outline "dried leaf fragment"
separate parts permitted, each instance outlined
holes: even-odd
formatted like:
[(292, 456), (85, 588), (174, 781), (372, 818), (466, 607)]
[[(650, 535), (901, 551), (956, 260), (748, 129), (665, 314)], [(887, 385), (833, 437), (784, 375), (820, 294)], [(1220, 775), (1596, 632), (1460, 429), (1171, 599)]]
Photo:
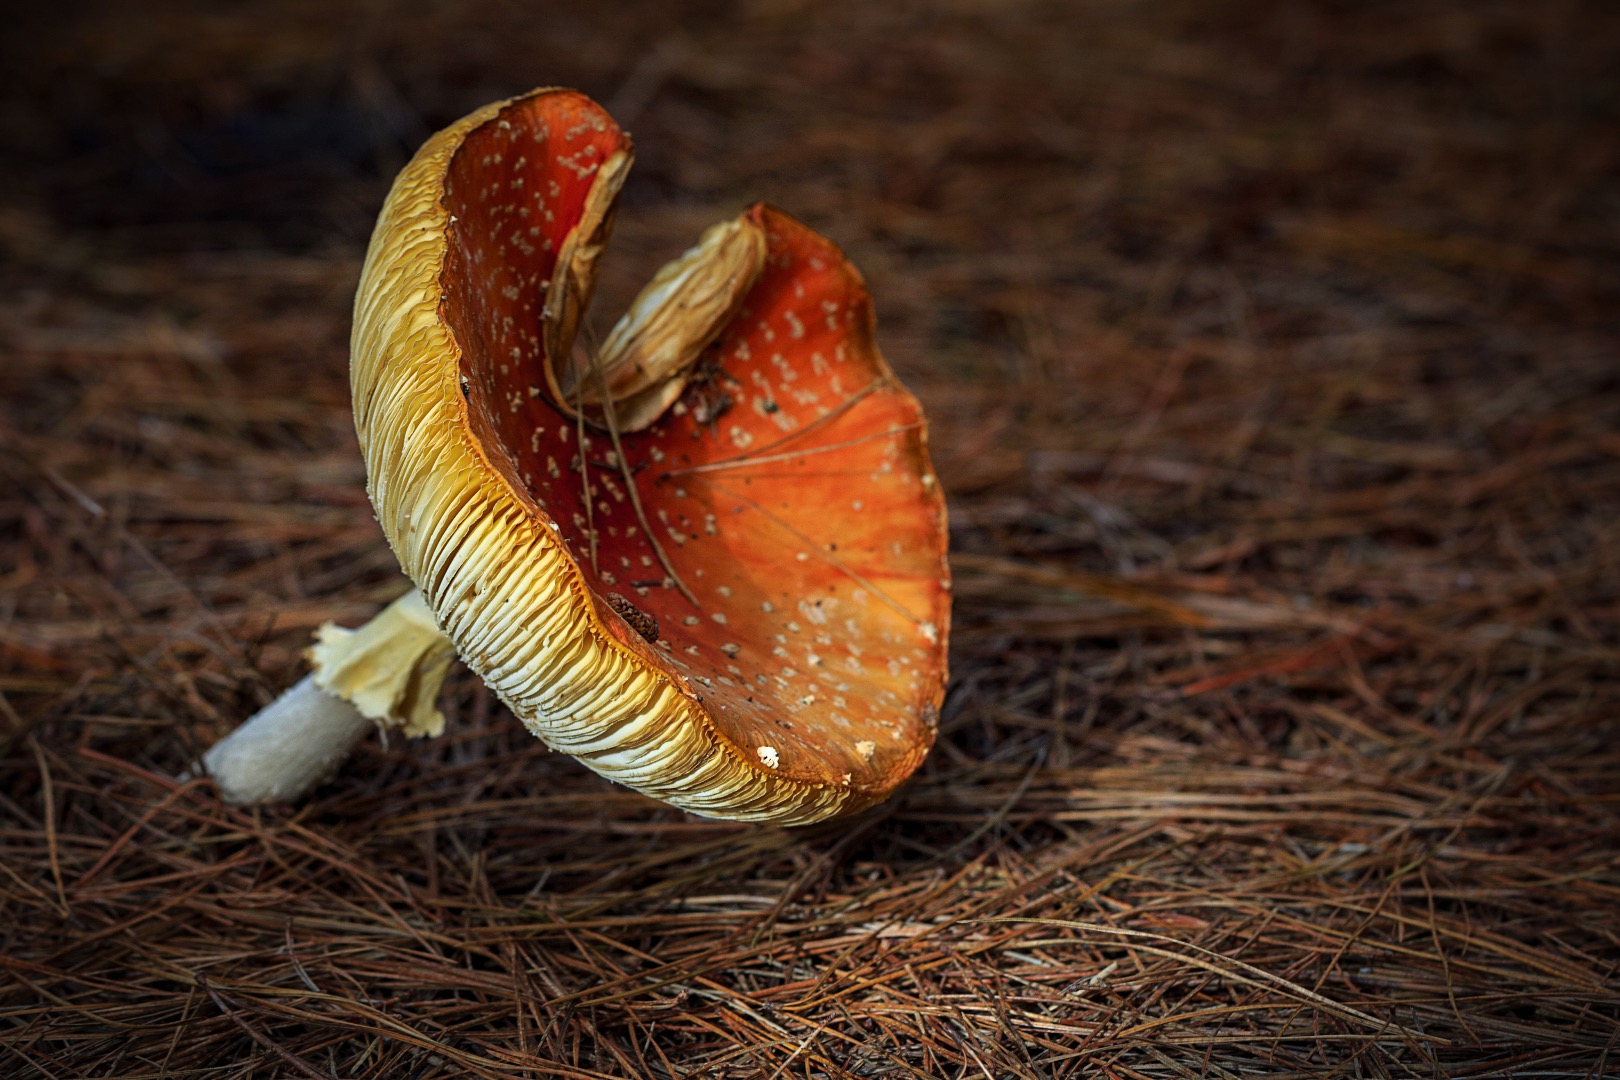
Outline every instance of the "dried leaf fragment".
[(651, 425), (681, 395), (701, 354), (735, 317), (743, 298), (758, 279), (766, 254), (766, 236), (760, 224), (747, 215), (709, 227), (695, 246), (659, 270), (611, 330), (596, 359), (598, 373), (592, 373), (585, 357), (576, 362), (563, 387), (563, 400), (601, 409), (605, 395), (614, 405), (614, 423), (620, 431), (640, 431)]

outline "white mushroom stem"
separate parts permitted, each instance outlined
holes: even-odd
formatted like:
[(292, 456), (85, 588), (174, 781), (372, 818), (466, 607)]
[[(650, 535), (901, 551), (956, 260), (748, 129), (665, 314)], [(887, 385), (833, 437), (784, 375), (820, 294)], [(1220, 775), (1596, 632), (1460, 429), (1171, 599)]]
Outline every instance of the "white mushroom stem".
[(337, 770), (376, 723), (349, 702), (320, 688), (311, 673), (212, 747), (202, 759), (206, 771), (216, 780), (225, 801), (235, 805), (297, 800)]
[(360, 740), (374, 727), (395, 728), (410, 736), (437, 735), (443, 731), (444, 718), (435, 703), (454, 650), (437, 626), (420, 593), (412, 589), (357, 631), (323, 624), (308, 655), (316, 670), (211, 748), (202, 759), (205, 770), (216, 779), (225, 801), (235, 804), (298, 800), (342, 765)]

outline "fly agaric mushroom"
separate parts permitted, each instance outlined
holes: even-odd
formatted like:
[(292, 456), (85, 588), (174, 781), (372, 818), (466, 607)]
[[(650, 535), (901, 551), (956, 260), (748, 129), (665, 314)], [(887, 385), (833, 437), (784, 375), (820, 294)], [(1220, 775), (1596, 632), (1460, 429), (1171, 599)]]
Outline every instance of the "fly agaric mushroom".
[[(630, 140), (593, 101), (573, 91), (544, 89), (482, 108), (431, 138), (397, 178), (374, 232), (357, 294), (350, 369), (355, 416), (377, 520), (417, 589), (358, 632), (323, 629), (313, 675), (212, 750), (204, 762), (233, 801), (294, 797), (321, 777), (375, 721), (420, 735), (443, 727), (432, 702), (453, 648), (537, 737), (606, 777), (698, 814), (801, 824), (881, 802), (915, 769), (931, 745), (944, 683), (949, 594), (944, 503), (928, 458), (922, 411), (876, 350), (870, 301), (861, 277), (830, 241), (764, 203), (716, 229), (650, 283), (594, 356), (576, 354), (575, 339), (631, 155)], [(303, 761), (288, 765), (276, 753), (280, 730), (297, 730)]]

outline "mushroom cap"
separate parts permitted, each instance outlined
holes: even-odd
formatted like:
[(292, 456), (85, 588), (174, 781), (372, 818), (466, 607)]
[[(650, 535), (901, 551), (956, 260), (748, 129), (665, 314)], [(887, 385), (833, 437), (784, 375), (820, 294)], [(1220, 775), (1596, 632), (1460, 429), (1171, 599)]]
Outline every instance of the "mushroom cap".
[[(945, 681), (949, 599), (945, 506), (928, 457), (922, 411), (877, 352), (865, 283), (832, 243), (780, 211), (760, 204), (745, 213), (767, 233), (765, 266), (675, 406), (643, 431), (621, 433), (622, 462), (608, 434), (561, 409), (548, 392), (544, 301), (559, 255), (583, 213), (597, 169), (630, 151), (629, 139), (594, 102), (573, 90), (543, 89), (482, 108), (430, 138), (398, 177), (376, 224), (357, 294), (350, 368), (356, 423), (378, 519), (399, 560), (461, 656), (537, 737), (606, 777), (700, 815), (799, 824), (857, 810), (883, 800), (917, 767), (932, 743)], [(649, 540), (626, 490), (633, 482), (661, 552)]]

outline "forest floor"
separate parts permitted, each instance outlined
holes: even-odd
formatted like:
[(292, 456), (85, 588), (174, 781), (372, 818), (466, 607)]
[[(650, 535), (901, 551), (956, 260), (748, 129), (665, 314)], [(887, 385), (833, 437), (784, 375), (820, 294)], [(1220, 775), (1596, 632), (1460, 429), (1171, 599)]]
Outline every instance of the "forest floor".
[[(0, 130), (0, 901), (0, 1073), (8, 1077), (1599, 1077), (1620, 1071), (1620, 5), (1003, 2), (375, 3), (42, 5), (6, 34)], [(764, 197), (837, 239), (870, 281), (885, 355), (923, 402), (950, 511), (956, 593), (949, 691), (932, 757), (892, 801), (853, 819), (792, 830), (707, 821), (661, 806), (547, 752), (470, 674), (451, 677), (441, 740), (373, 742), (302, 807), (234, 810), (204, 781), (175, 781), (200, 751), (298, 677), (314, 626), (362, 621), (405, 586), (370, 512), (346, 394), (349, 307), (369, 228), (391, 177), (425, 135), (481, 103), (547, 83), (585, 89), (634, 132), (638, 148), (598, 304), (611, 312), (704, 226)]]

